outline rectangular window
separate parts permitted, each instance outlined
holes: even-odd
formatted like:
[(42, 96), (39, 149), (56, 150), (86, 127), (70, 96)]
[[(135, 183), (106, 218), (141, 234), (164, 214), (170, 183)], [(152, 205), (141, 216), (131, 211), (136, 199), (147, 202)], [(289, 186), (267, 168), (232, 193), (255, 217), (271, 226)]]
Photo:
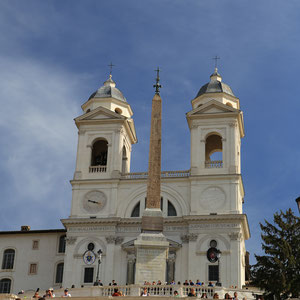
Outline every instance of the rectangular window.
[(39, 247), (39, 241), (37, 240), (33, 240), (32, 248), (33, 250), (37, 250)]
[(59, 238), (59, 242), (58, 253), (65, 253), (66, 243), (66, 235), (64, 235)]
[(4, 293), (8, 293), (9, 295), (11, 288), (11, 280), (7, 278), (3, 278), (5, 279), (1, 279), (0, 282), (0, 294)]
[(217, 265), (209, 265), (209, 274), (208, 278), (209, 276), (209, 281), (218, 281), (219, 270), (219, 266)]
[(31, 263), (29, 267), (29, 273), (30, 275), (34, 275), (37, 274), (37, 263)]
[(2, 266), (2, 269), (13, 269), (15, 253), (15, 250), (13, 249), (8, 249), (4, 251)]
[(64, 263), (60, 263), (57, 265), (56, 272), (56, 278), (55, 283), (62, 283), (63, 279), (63, 273), (64, 267)]
[(84, 276), (84, 283), (93, 283), (94, 268), (88, 267), (86, 269), (85, 267)]

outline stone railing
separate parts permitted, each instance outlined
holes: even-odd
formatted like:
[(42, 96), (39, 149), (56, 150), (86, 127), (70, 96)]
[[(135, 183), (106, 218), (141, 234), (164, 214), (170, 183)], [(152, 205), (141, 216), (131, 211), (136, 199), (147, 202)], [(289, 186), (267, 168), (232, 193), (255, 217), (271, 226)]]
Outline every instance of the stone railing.
[[(161, 174), (161, 178), (172, 178), (189, 177), (190, 175), (190, 171), (188, 170), (184, 170), (182, 171), (162, 171)], [(133, 173), (125, 173), (121, 175), (121, 178), (124, 179), (147, 179), (148, 177), (148, 172), (137, 172)]]
[(105, 165), (99, 165), (97, 166), (90, 166), (89, 169), (89, 173), (102, 173), (106, 172), (107, 168), (107, 166)]
[(104, 286), (90, 287), (88, 294), (86, 289), (76, 289), (70, 290), (71, 295), (76, 297), (81, 296), (100, 296), (105, 297), (112, 296), (116, 288), (124, 296), (140, 296), (146, 287), (150, 296), (173, 297), (176, 290), (180, 297), (187, 297), (191, 289), (194, 288), (196, 295), (200, 297), (204, 293), (206, 293), (208, 298), (212, 298), (214, 293), (214, 287), (197, 286), (169, 285), (128, 285), (126, 286)]
[[(256, 300), (256, 295), (261, 295), (263, 291), (247, 289), (234, 289), (222, 287), (210, 287), (206, 285), (200, 286), (196, 285), (192, 286), (176, 285), (139, 285), (131, 284), (133, 285), (117, 286), (85, 286), (81, 288), (69, 288), (69, 292), (72, 297), (76, 297), (78, 300), (83, 299), (87, 300), (91, 297), (103, 297), (102, 300), (110, 300), (115, 288), (121, 291), (123, 296), (127, 296), (127, 299), (132, 300), (136, 300), (136, 297), (140, 296), (145, 287), (147, 291), (152, 297), (168, 299), (167, 298), (173, 299), (174, 295), (174, 292), (177, 291), (179, 296), (183, 298), (188, 296), (189, 292), (193, 288), (195, 291), (197, 298), (200, 298), (205, 292), (208, 299), (212, 299), (214, 294), (218, 293), (220, 299), (224, 298), (225, 293), (229, 293), (232, 297), (234, 292), (237, 292), (239, 299), (246, 298), (249, 300)], [(32, 298), (34, 294), (33, 290), (28, 291), (21, 295), (16, 295), (0, 294), (0, 300), (12, 300), (19, 298), (29, 300), (36, 300)], [(60, 288), (53, 291), (58, 300), (62, 297), (64, 289)]]
[[(125, 286), (103, 286), (91, 287), (89, 292), (87, 296), (100, 296), (104, 297), (111, 296), (116, 288), (124, 296), (140, 296), (146, 287), (148, 292), (150, 296), (173, 297), (176, 290), (180, 297), (187, 297), (191, 289), (194, 288), (197, 296), (201, 297), (203, 293), (206, 293), (208, 298), (212, 298), (214, 293), (214, 287), (200, 286), (194, 285), (196, 286), (171, 285), (129, 285)], [(71, 290), (70, 292), (72, 296), (84, 296), (84, 289), (75, 289), (72, 294)]]
[(223, 166), (223, 161), (221, 160), (217, 160), (219, 161), (205, 161), (205, 168), (222, 168)]

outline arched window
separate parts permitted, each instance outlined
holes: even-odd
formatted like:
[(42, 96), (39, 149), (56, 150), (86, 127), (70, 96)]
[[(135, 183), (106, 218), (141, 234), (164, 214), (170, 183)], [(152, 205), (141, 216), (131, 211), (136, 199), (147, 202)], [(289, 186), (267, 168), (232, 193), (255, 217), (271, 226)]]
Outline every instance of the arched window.
[(93, 145), (92, 154), (91, 165), (93, 166), (97, 166), (101, 165), (102, 166), (106, 166), (107, 164), (108, 143), (106, 140), (97, 140)]
[[(163, 215), (166, 216), (177, 216), (177, 212), (174, 206), (168, 199), (166, 203), (165, 203), (167, 207), (164, 207), (163, 203), (164, 201), (162, 196), (161, 199), (161, 210), (163, 211)], [(131, 213), (131, 216), (129, 217), (140, 217), (140, 200), (134, 207)], [(145, 198), (145, 208), (147, 204), (147, 198)]]
[(169, 201), (168, 202), (168, 210), (167, 215), (170, 216), (177, 216), (177, 213), (175, 208), (173, 204)]
[(131, 217), (140, 217), (140, 202), (138, 202), (135, 206), (131, 214)]
[(1, 279), (0, 282), (0, 293), (5, 293), (9, 294), (11, 289), (11, 279), (7, 278), (3, 278), (5, 279)]
[(223, 164), (222, 151), (222, 137), (216, 134), (211, 134), (213, 135), (209, 135), (206, 139), (205, 146), (205, 167), (208, 168), (222, 168)]
[(8, 249), (4, 251), (2, 265), (2, 269), (13, 269), (14, 263), (15, 254), (15, 250), (13, 249)]
[(58, 265), (57, 263), (56, 272), (55, 283), (62, 283), (63, 279), (63, 273), (64, 267), (64, 263), (59, 263)]
[(65, 253), (66, 241), (66, 235), (62, 235), (64, 236), (60, 236), (59, 241), (58, 253)]
[(126, 173), (128, 172), (127, 165), (127, 153), (125, 145), (123, 146), (122, 155), (122, 173)]

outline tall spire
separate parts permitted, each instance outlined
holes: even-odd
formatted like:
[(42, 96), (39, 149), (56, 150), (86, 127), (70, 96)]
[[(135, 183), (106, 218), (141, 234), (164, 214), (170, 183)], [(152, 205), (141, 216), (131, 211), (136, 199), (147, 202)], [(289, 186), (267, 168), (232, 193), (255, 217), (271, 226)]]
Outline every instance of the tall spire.
[(151, 231), (162, 232), (163, 230), (163, 222), (162, 213), (160, 208), (161, 198), (161, 129), (161, 110), (162, 102), (161, 98), (159, 94), (159, 89), (161, 86), (159, 83), (159, 68), (156, 70), (157, 74), (156, 83), (154, 86), (156, 89), (155, 94), (152, 100), (151, 128), (150, 138), (149, 161), (148, 175), (147, 192), (146, 209), (142, 218), (142, 231), (145, 232)]

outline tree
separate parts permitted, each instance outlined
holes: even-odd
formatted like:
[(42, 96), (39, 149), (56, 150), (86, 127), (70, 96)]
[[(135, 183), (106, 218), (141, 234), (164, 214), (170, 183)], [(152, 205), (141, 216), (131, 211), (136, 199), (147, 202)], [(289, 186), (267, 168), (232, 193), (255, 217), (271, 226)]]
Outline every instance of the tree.
[(266, 254), (262, 256), (255, 255), (257, 262), (252, 268), (253, 283), (259, 287), (265, 290), (265, 295), (267, 298), (275, 296), (277, 299), (286, 298), (291, 295), (296, 298), (297, 298), (300, 292), (300, 218), (295, 216), (290, 208), (287, 212), (274, 213), (274, 225), (265, 220), (265, 225), (259, 223), (262, 231), (261, 237), (263, 241), (262, 248)]

